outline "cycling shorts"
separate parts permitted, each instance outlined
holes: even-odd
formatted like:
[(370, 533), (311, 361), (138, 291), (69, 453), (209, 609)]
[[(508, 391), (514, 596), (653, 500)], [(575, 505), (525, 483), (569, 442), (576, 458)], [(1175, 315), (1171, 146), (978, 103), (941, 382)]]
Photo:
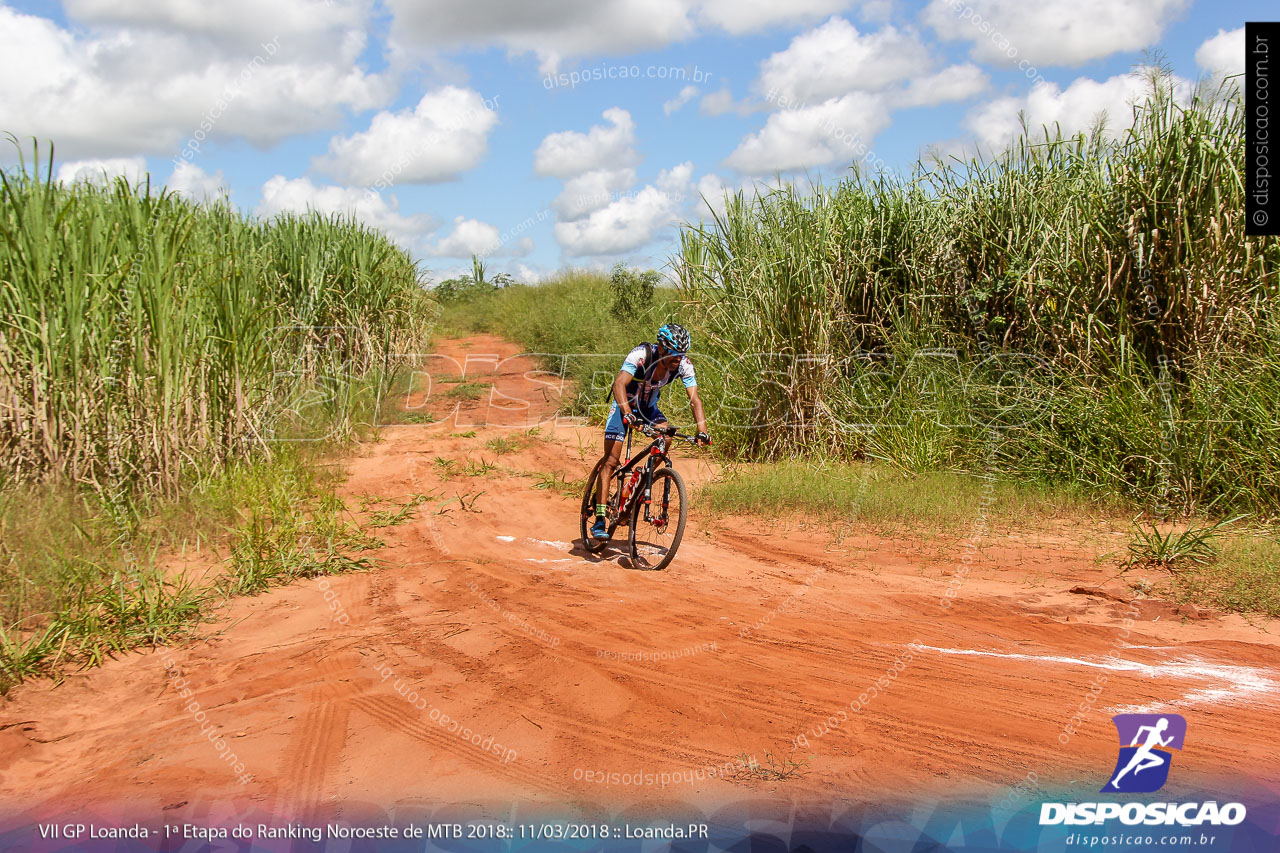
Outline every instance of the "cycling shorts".
[[(611, 401), (611, 406), (605, 429), (605, 438), (611, 440), (625, 440), (626, 429), (622, 421), (622, 413), (615, 399)], [(656, 401), (651, 406), (645, 406), (632, 399), (630, 403), (632, 413), (641, 419), (642, 423), (653, 424), (666, 422), (667, 418), (657, 406)]]

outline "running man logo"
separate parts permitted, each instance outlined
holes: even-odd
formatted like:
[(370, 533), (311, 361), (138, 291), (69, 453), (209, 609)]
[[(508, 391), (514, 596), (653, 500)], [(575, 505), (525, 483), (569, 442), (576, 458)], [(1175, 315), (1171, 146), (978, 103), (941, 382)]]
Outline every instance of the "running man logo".
[(1172, 749), (1182, 750), (1187, 727), (1186, 718), (1176, 714), (1120, 714), (1113, 717), (1113, 722), (1117, 729), (1120, 742), (1119, 756), (1110, 779), (1100, 792), (1147, 793), (1159, 790), (1167, 780), (1172, 761)]

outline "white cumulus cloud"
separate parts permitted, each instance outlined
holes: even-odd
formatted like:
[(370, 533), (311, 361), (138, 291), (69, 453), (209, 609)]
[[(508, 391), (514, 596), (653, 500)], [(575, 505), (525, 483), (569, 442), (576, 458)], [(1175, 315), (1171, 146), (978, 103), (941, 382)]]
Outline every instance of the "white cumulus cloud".
[(882, 96), (861, 92), (852, 93), (810, 106), (782, 110), (771, 114), (763, 129), (745, 137), (725, 161), (726, 165), (748, 175), (758, 175), (802, 169), (838, 162), (851, 163), (869, 153), (873, 138), (890, 123), (889, 110)]
[(59, 166), (57, 173), (57, 181), (67, 184), (84, 182), (102, 185), (111, 184), (117, 177), (124, 177), (129, 183), (134, 184), (146, 179), (147, 169), (145, 159), (140, 157), (123, 158), (90, 159), (66, 162)]
[(393, 81), (385, 75), (367, 73), (357, 63), (364, 44), (361, 30), (333, 31), (333, 49), (317, 55), (306, 40), (267, 37), (247, 50), (232, 50), (213, 38), (172, 28), (138, 27), (106, 23), (88, 28), (64, 28), (46, 18), (23, 14), (0, 4), (0, 126), (18, 135), (53, 139), (63, 155), (75, 157), (152, 154), (174, 157), (192, 142), (202, 150), (212, 142), (237, 138), (267, 146), (293, 134), (318, 130), (340, 119), (343, 109), (366, 109), (385, 103), (393, 94)]
[(1195, 54), (1196, 63), (1206, 73), (1216, 78), (1245, 73), (1245, 33), (1244, 26), (1230, 31), (1220, 29), (1216, 35), (1208, 39), (1200, 45)]
[(689, 85), (682, 88), (676, 97), (663, 103), (663, 111), (665, 115), (669, 115), (679, 110), (695, 96), (699, 90), (697, 86)]
[(308, 178), (289, 179), (277, 174), (267, 181), (262, 188), (262, 198), (257, 208), (258, 215), (268, 217), (287, 211), (303, 213), (312, 210), (323, 213), (350, 215), (373, 228), (379, 229), (406, 248), (414, 247), (437, 226), (435, 220), (427, 214), (405, 215), (399, 212), (398, 200), (393, 196), (387, 197), (363, 188), (313, 185)]
[(550, 205), (560, 220), (572, 220), (606, 206), (635, 184), (637, 179), (635, 170), (629, 167), (620, 169), (597, 169), (574, 177), (566, 181), (562, 191)]
[(609, 126), (595, 125), (586, 133), (567, 131), (552, 133), (543, 139), (534, 154), (534, 171), (540, 175), (568, 178), (601, 168), (614, 169), (634, 165), (637, 159), (633, 147), (635, 140), (634, 132), (635, 126), (629, 111), (616, 107), (604, 110), (603, 117), (609, 122)]
[(932, 0), (921, 15), (944, 41), (972, 41), (970, 54), (975, 60), (1009, 66), (1023, 59), (1037, 66), (1076, 65), (1124, 51), (1136, 51), (1157, 43), (1168, 25), (1188, 7), (1190, 0), (1040, 0), (1034, 4), (1019, 0)]
[[(1150, 92), (1150, 82), (1146, 70), (1141, 69), (1101, 81), (1079, 77), (1064, 89), (1051, 82), (1037, 83), (1025, 97), (1003, 97), (975, 108), (965, 117), (964, 124), (982, 144), (993, 150), (1004, 149), (1020, 132), (1020, 117), (1024, 119), (1033, 138), (1042, 136), (1042, 127), (1059, 126), (1064, 136), (1089, 131), (1100, 117), (1105, 117), (1106, 133), (1110, 138), (1116, 138), (1133, 124), (1133, 105), (1143, 102)], [(1191, 87), (1190, 81), (1174, 77), (1174, 97), (1185, 101)]]
[(757, 89), (766, 96), (771, 92), (789, 101), (812, 102), (842, 95), (854, 90), (877, 91), (911, 78), (930, 65), (930, 52), (914, 33), (899, 31), (890, 25), (872, 33), (861, 33), (849, 22), (840, 18), (833, 18), (820, 26), (795, 37), (786, 49), (773, 54), (762, 63)]
[(223, 173), (219, 171), (211, 175), (192, 163), (183, 161), (178, 163), (166, 183), (166, 187), (180, 195), (197, 202), (213, 202), (230, 195)]
[(361, 38), (372, 5), (366, 0), (273, 0), (267, 4), (259, 0), (115, 0), (62, 0), (62, 6), (71, 19), (91, 25), (115, 25), (208, 38), (241, 52), (257, 53), (262, 43), (280, 36), (298, 48), (320, 55), (332, 54), (349, 37)]
[(479, 164), (487, 153), (487, 136), (499, 120), (496, 111), (476, 91), (453, 86), (447, 86), (424, 95), (414, 109), (394, 113), (383, 110), (374, 116), (367, 130), (348, 137), (335, 137), (330, 141), (327, 155), (316, 160), (316, 167), (345, 183), (386, 186), (395, 183), (425, 183), (449, 180)]
[(390, 39), (409, 50), (426, 51), (448, 48), (497, 46), (516, 56), (532, 52), (538, 60), (540, 74), (555, 72), (566, 62), (590, 56), (622, 56), (665, 47), (713, 30), (738, 35), (781, 27), (806, 25), (852, 6), (850, 0), (791, 0), (785, 4), (770, 0), (543, 0), (519, 4), (508, 0), (385, 0), (391, 12)]
[(987, 75), (977, 66), (970, 63), (959, 65), (949, 66), (935, 73), (929, 74), (912, 80), (900, 97), (895, 99), (897, 106), (931, 106), (947, 102), (967, 100), (985, 90), (989, 83)]
[(791, 0), (782, 4), (776, 0), (703, 0), (699, 9), (701, 19), (734, 35), (781, 26), (811, 23), (848, 8), (851, 4), (848, 0)]
[(620, 198), (576, 221), (559, 221), (554, 227), (554, 236), (569, 256), (612, 255), (632, 251), (653, 241), (663, 229), (680, 221), (682, 208), (690, 190), (693, 166), (690, 161), (662, 172), (655, 183)]
[(482, 257), (497, 256), (521, 257), (533, 251), (535, 245), (530, 237), (522, 237), (517, 240), (504, 240), (497, 227), (479, 220), (459, 216), (454, 219), (452, 231), (429, 247), (428, 252), (433, 255), (454, 258), (465, 258), (477, 255)]
[(765, 175), (833, 164), (852, 165), (859, 160), (872, 170), (881, 168), (883, 159), (872, 150), (876, 135), (889, 126), (893, 110), (971, 99), (989, 86), (987, 75), (974, 63), (937, 68), (937, 58), (915, 31), (887, 25), (864, 33), (844, 18), (832, 17), (821, 25), (795, 36), (786, 48), (765, 58), (752, 88), (764, 98), (760, 102), (735, 104), (727, 87), (702, 98), (703, 113), (718, 114), (731, 111), (746, 114), (760, 108), (773, 110), (764, 127), (743, 137), (724, 163), (745, 175)]
[(390, 38), (409, 47), (442, 48), (501, 46), (513, 54), (535, 53), (543, 73), (555, 72), (565, 58), (590, 55), (621, 54), (653, 49), (693, 36), (696, 28), (684, 0), (548, 0), (544, 2), (514, 3), (504, 0), (385, 0), (392, 14)]

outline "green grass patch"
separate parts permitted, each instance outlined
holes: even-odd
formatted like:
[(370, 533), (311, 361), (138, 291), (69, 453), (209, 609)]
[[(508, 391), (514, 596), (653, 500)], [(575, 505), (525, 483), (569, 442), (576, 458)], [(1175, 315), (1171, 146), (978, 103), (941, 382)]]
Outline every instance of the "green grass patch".
[(485, 442), (486, 447), (496, 454), (503, 455), (516, 451), (521, 448), (521, 443), (517, 440), (513, 438), (503, 437), (498, 437)]
[(382, 528), (400, 525), (416, 517), (416, 507), (429, 500), (431, 496), (424, 494), (416, 494), (403, 504), (395, 504), (393, 509), (376, 510), (370, 514), (369, 527), (374, 528)]
[(534, 480), (533, 488), (537, 490), (553, 491), (562, 496), (572, 498), (581, 496), (585, 487), (585, 479), (569, 480), (561, 470), (556, 472), (534, 472), (530, 474)]
[(456, 476), (459, 472), (460, 463), (456, 460), (436, 455), (433, 459), (437, 474), (443, 482), (447, 482), (451, 477)]
[(812, 465), (791, 461), (734, 466), (718, 480), (703, 486), (697, 499), (699, 509), (717, 515), (755, 515), (772, 519), (782, 515), (796, 515), (830, 524), (854, 522), (880, 528), (928, 529), (954, 531), (970, 526), (985, 515), (988, 525), (1032, 518), (1096, 513), (1096, 506), (1076, 496), (1035, 486), (981, 478), (957, 472), (933, 472), (912, 475), (879, 463), (844, 463)]
[(490, 383), (474, 382), (464, 382), (456, 385), (441, 393), (441, 396), (445, 396), (468, 400), (476, 400), (487, 394), (492, 387)]
[(1226, 610), (1280, 617), (1280, 537), (1272, 533), (1261, 535), (1225, 535), (1218, 546), (1218, 558), (1206, 564), (1190, 564), (1173, 575), (1175, 588), (1189, 600)]

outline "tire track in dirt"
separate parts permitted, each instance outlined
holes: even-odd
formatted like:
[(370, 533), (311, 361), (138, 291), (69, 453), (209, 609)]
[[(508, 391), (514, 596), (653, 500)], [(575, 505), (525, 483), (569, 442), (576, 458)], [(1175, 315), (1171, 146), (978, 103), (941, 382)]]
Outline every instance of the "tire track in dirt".
[[(581, 713), (556, 707), (559, 700), (550, 692), (532, 693), (526, 685), (493, 667), (487, 667), (484, 660), (460, 651), (443, 642), (431, 641), (411, 632), (409, 623), (399, 611), (384, 612), (397, 628), (398, 645), (411, 649), (423, 657), (451, 666), (484, 684), (489, 703), (513, 709), (512, 716), (522, 713), (533, 715), (544, 726), (550, 721), (556, 724), (555, 735), (577, 741), (587, 741), (607, 749), (625, 752), (638, 759), (651, 759), (656, 754), (673, 754), (696, 767), (725, 762), (726, 755), (707, 750), (698, 750), (686, 745), (676, 747), (668, 741), (631, 738), (630, 742), (620, 741), (618, 729), (586, 719)], [(509, 628), (497, 621), (473, 623), (504, 635), (513, 645), (523, 643), (531, 658), (545, 655), (548, 649), (522, 632)], [(593, 655), (575, 659), (578, 664), (605, 678), (609, 677), (610, 671)], [(670, 694), (670, 686), (637, 673), (632, 676), (649, 685), (654, 695)], [(536, 695), (537, 701), (509, 698)], [(745, 696), (733, 696), (729, 701), (741, 703)], [(564, 646), (557, 646), (555, 653), (559, 655)], [(643, 704), (640, 697), (636, 697), (636, 704)]]
[(323, 680), (312, 692), (312, 699), (306, 712), (295, 724), (284, 758), (284, 778), (296, 780), (290, 791), (280, 793), (283, 807), (296, 821), (314, 823), (322, 820), (322, 798), (332, 784), (348, 734), (350, 718), (350, 703), (357, 692), (354, 688), (341, 686), (339, 664), (336, 656), (325, 656), (319, 664)]
[(452, 756), (482, 771), (516, 783), (527, 791), (561, 793), (562, 789), (549, 783), (545, 774), (519, 764), (518, 754), (510, 763), (503, 764), (500, 756), (485, 753), (479, 748), (445, 730), (436, 722), (407, 713), (406, 709), (418, 710), (401, 698), (365, 696), (352, 701), (354, 707), (385, 726), (386, 730), (398, 732), (434, 749)]

